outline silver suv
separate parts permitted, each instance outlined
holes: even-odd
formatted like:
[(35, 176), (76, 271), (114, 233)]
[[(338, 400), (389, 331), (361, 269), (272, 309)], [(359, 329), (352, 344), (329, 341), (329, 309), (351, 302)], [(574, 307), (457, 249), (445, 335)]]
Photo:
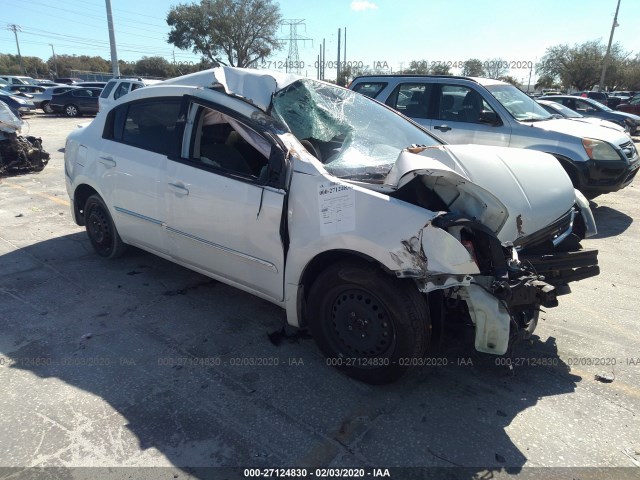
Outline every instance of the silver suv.
[(616, 191), (630, 184), (638, 171), (640, 163), (637, 151), (631, 138), (626, 134), (598, 126), (554, 118), (535, 101), (513, 85), (493, 79), (450, 76), (363, 76), (355, 78), (349, 88), (378, 100), (399, 111), (451, 144), (478, 144), (532, 149), (550, 153), (558, 159), (576, 187), (590, 199), (604, 193)]

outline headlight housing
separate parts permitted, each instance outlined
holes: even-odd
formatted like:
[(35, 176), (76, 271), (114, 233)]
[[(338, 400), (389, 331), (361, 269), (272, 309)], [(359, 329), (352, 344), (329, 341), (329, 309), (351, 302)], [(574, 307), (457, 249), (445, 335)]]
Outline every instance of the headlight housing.
[(582, 141), (583, 146), (589, 158), (593, 160), (622, 160), (621, 156), (618, 153), (608, 142), (589, 138), (583, 138)]

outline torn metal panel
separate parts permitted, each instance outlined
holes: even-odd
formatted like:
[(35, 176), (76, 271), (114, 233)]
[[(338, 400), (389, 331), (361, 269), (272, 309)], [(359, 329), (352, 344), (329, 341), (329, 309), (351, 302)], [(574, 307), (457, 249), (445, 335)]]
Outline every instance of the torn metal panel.
[(475, 326), (475, 349), (481, 352), (499, 355), (506, 353), (509, 343), (511, 316), (504, 306), (492, 295), (479, 285), (472, 284), (461, 288), (456, 292), (461, 299), (466, 301), (471, 318)]

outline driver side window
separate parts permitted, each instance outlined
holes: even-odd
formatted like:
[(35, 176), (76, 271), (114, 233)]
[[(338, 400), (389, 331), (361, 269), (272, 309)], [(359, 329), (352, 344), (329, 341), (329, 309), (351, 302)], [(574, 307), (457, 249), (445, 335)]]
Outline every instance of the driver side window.
[(244, 177), (262, 183), (266, 182), (268, 161), (271, 149), (271, 144), (251, 128), (231, 117), (213, 109), (197, 106), (199, 110), (195, 124), (196, 125), (189, 157), (191, 162), (204, 167), (219, 169), (224, 172)]

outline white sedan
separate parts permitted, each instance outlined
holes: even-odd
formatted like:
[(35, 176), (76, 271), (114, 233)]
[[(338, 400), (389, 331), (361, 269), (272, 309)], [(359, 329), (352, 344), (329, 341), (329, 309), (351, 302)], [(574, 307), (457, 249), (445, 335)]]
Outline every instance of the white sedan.
[(327, 83), (276, 72), (222, 67), (174, 79), (127, 94), (85, 126), (68, 135), (65, 153), (66, 184), (75, 221), (84, 226), (98, 255), (115, 259), (131, 244), (282, 306), (291, 326), (308, 327), (328, 361), (356, 379), (372, 383), (392, 382), (428, 353), (434, 339), (449, 322), (474, 325), (476, 350), (502, 356), (515, 337), (531, 335), (541, 306), (553, 307), (567, 283), (598, 274), (597, 252), (580, 248), (580, 240), (596, 232), (591, 210), (554, 157), (535, 151), (472, 145), (447, 145), (404, 116), (367, 97)]

